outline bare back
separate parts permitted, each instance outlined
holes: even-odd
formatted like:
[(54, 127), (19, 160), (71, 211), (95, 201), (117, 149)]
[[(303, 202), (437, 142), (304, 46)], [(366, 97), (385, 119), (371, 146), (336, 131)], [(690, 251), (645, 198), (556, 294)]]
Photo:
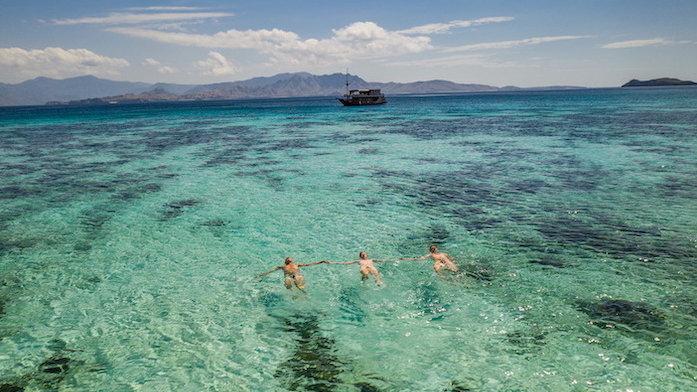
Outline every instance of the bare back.
[(382, 280), (379, 272), (375, 266), (373, 260), (365, 258), (366, 259), (362, 258), (358, 260), (360, 272), (363, 280), (368, 279), (371, 274), (378, 285), (382, 285)]
[(361, 259), (358, 261), (361, 269), (365, 269), (363, 268), (370, 269), (376, 269), (375, 267), (372, 259)]
[(286, 265), (282, 266), (282, 269), (285, 275), (289, 276), (301, 273), (300, 272), (300, 268), (297, 264), (291, 263)]
[(438, 272), (441, 268), (445, 268), (453, 272), (457, 272), (459, 270), (456, 264), (452, 260), (448, 254), (440, 252), (436, 253), (430, 253), (429, 257), (431, 257), (434, 261), (434, 269)]

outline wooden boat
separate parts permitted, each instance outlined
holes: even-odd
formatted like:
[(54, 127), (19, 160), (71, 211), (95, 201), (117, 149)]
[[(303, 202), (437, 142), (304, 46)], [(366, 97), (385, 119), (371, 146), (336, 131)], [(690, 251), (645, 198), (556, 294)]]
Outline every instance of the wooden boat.
[(384, 94), (382, 94), (380, 89), (369, 89), (367, 90), (351, 90), (341, 98), (337, 99), (345, 106), (351, 106), (374, 105), (382, 104), (386, 103), (386, 100)]
[(359, 89), (349, 90), (348, 71), (347, 69), (346, 80), (346, 94), (344, 94), (342, 98), (336, 98), (345, 106), (352, 106), (375, 105), (383, 104), (387, 102), (383, 93), (382, 94), (380, 89)]

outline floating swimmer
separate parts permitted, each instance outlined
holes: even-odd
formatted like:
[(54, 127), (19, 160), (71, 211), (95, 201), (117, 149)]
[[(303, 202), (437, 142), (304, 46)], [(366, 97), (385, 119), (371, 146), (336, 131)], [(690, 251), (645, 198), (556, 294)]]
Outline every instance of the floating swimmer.
[(300, 267), (304, 267), (328, 263), (328, 261), (324, 261), (302, 264), (296, 264), (293, 258), (287, 257), (284, 262), (284, 265), (276, 267), (269, 271), (258, 275), (258, 279), (279, 270), (283, 270), (284, 274), (284, 284), (287, 289), (292, 290), (293, 285), (303, 292), (305, 291), (305, 284), (304, 277), (300, 271)]
[(424, 260), (430, 258), (434, 259), (434, 263), (433, 267), (436, 273), (438, 273), (444, 268), (452, 272), (458, 272), (459, 270), (458, 266), (457, 266), (449, 255), (445, 253), (439, 252), (436, 245), (431, 245), (429, 248), (429, 254), (420, 257), (414, 258), (402, 258), (399, 260)]
[(326, 263), (333, 264), (342, 264), (346, 265), (351, 264), (359, 264), (360, 271), (362, 280), (366, 280), (372, 275), (374, 278), (377, 285), (382, 285), (383, 283), (380, 273), (374, 265), (374, 262), (380, 262), (376, 260), (369, 259), (367, 253), (363, 251), (359, 253), (359, 260), (346, 262), (335, 262), (329, 261)]

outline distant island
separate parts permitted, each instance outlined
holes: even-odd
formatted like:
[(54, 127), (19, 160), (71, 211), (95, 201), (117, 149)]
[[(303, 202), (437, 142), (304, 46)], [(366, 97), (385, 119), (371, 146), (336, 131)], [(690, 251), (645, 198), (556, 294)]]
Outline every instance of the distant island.
[(642, 81), (635, 79), (630, 80), (630, 81), (621, 87), (651, 87), (674, 86), (690, 86), (697, 85), (696, 83), (692, 81), (682, 80), (674, 78), (657, 78), (659, 79), (654, 79)]
[[(93, 105), (127, 103), (250, 99), (261, 98), (280, 98), (322, 96), (338, 96), (344, 93), (346, 78), (345, 74), (316, 75), (304, 72), (297, 72), (230, 82), (196, 85), (165, 83), (149, 83), (108, 80), (89, 75), (64, 79), (55, 79), (40, 77), (15, 84), (0, 83), (0, 106), (37, 105)], [(583, 89), (577, 86), (551, 86), (527, 88), (512, 86), (499, 87), (482, 84), (457, 83), (445, 80), (432, 80), (403, 83), (393, 82), (369, 82), (355, 75), (349, 75), (348, 80), (352, 89), (378, 88), (388, 95), (407, 94), (444, 94), (478, 92)]]

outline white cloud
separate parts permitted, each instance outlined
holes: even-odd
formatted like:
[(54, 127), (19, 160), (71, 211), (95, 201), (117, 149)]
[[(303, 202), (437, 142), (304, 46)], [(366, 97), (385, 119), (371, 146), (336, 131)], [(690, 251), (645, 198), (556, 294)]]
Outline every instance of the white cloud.
[(199, 7), (185, 6), (150, 6), (146, 7), (131, 7), (127, 8), (128, 10), (141, 11), (186, 11), (199, 10), (204, 8)]
[(407, 29), (398, 31), (398, 33), (407, 34), (429, 34), (444, 33), (455, 28), (464, 28), (488, 24), (507, 22), (515, 19), (512, 17), (500, 16), (502, 17), (489, 17), (470, 20), (455, 20), (444, 23), (434, 23), (417, 26)]
[(168, 13), (112, 13), (106, 16), (98, 17), (87, 17), (67, 19), (59, 19), (51, 20), (53, 24), (60, 25), (99, 24), (104, 25), (133, 24), (174, 21), (197, 20), (233, 16), (234, 14), (226, 12), (172, 12)]
[(581, 36), (568, 35), (564, 36), (557, 36), (535, 37), (525, 39), (517, 40), (502, 41), (481, 43), (454, 47), (447, 47), (442, 49), (443, 52), (450, 52), (471, 51), (497, 49), (506, 49), (521, 46), (525, 46), (536, 45), (544, 43), (589, 38), (589, 36)]
[(293, 32), (279, 29), (235, 30), (222, 31), (211, 35), (164, 31), (135, 27), (118, 27), (107, 30), (120, 34), (173, 44), (209, 48), (252, 49), (268, 55), (272, 62), (282, 62), (290, 64), (325, 64), (356, 59), (361, 59), (387, 57), (409, 53), (417, 53), (431, 48), (429, 36), (412, 36), (386, 30), (373, 22), (357, 22), (333, 31), (333, 35), (329, 38), (319, 39), (315, 38), (303, 39)]
[(208, 53), (207, 59), (196, 62), (196, 66), (202, 70), (205, 75), (220, 76), (232, 75), (237, 71), (235, 66), (219, 52), (212, 51)]
[(157, 72), (161, 74), (173, 74), (177, 72), (177, 69), (173, 67), (164, 65), (162, 66), (157, 68)]
[(152, 58), (147, 58), (143, 61), (142, 65), (150, 67), (155, 67), (157, 71), (161, 74), (173, 74), (177, 72), (176, 68), (170, 66), (164, 65), (160, 62), (159, 61)]
[(149, 66), (159, 66), (161, 63), (158, 61), (152, 58), (147, 58), (143, 61), (142, 65)]
[(45, 76), (62, 77), (90, 74), (101, 76), (113, 76), (118, 74), (120, 69), (130, 65), (125, 59), (105, 56), (95, 53), (87, 49), (65, 49), (57, 47), (49, 47), (42, 49), (36, 49), (28, 50), (16, 47), (0, 48), (0, 68), (8, 68), (15, 74), (25, 77)]
[(609, 49), (617, 49), (634, 48), (641, 47), (662, 45), (666, 45), (674, 43), (674, 42), (666, 40), (662, 38), (655, 38), (651, 39), (635, 40), (631, 40), (609, 43), (602, 46), (602, 48)]

